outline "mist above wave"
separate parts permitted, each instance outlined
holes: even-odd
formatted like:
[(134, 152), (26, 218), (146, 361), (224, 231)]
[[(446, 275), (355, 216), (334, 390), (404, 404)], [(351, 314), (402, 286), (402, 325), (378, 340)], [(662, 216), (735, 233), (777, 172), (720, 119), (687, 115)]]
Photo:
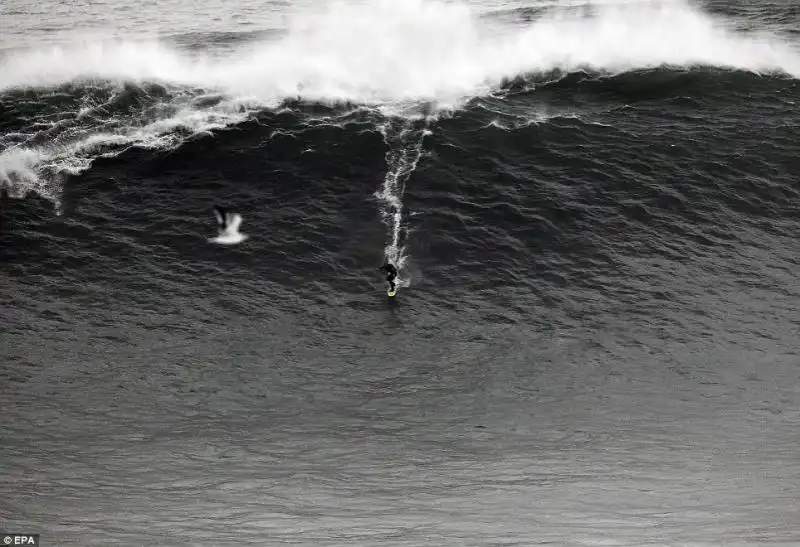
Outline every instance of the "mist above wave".
[(599, 4), (587, 9), (551, 7), (529, 24), (503, 28), (490, 24), (466, 4), (425, 0), (377, 0), (367, 3), (335, 2), (320, 10), (296, 13), (285, 34), (272, 41), (243, 45), (223, 57), (182, 52), (159, 42), (116, 41), (87, 43), (10, 54), (0, 65), (0, 90), (22, 87), (49, 87), (80, 79), (156, 81), (216, 90), (270, 104), (287, 97), (372, 104), (424, 99), (449, 104), (492, 90), (508, 78), (537, 71), (589, 69), (614, 72), (665, 65), (679, 66), (706, 65), (756, 71), (779, 71), (800, 78), (800, 54), (794, 45), (776, 36), (737, 34), (719, 21), (684, 2)]

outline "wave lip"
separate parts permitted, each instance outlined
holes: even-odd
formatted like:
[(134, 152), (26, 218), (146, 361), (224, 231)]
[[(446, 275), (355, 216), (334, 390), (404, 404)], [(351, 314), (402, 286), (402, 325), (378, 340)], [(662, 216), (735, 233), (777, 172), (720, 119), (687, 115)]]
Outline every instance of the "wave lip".
[[(27, 139), (7, 138), (0, 146), (0, 185), (18, 196), (32, 190), (50, 199), (59, 194), (57, 177), (86, 170), (95, 157), (114, 153), (131, 146), (170, 148), (199, 133), (237, 123), (255, 110), (278, 106), (287, 99), (367, 105), (405, 118), (459, 107), (472, 98), (494, 92), (510, 80), (525, 75), (590, 69), (604, 74), (664, 66), (716, 66), (756, 72), (777, 72), (800, 78), (800, 56), (796, 45), (775, 35), (737, 33), (723, 20), (706, 14), (682, 0), (647, 3), (602, 4), (585, 7), (551, 7), (524, 25), (498, 25), (463, 3), (422, 0), (376, 0), (372, 2), (333, 2), (324, 9), (298, 11), (284, 34), (265, 41), (237, 45), (221, 54), (180, 51), (163, 43), (130, 41), (94, 42), (7, 53), (0, 59), (0, 100), (14, 101), (18, 89), (58, 89), (69, 84), (85, 103), (78, 112), (57, 112), (56, 119), (73, 118), (43, 132), (33, 123), (22, 129), (23, 120), (14, 120), (8, 129), (31, 136)], [(154, 95), (133, 93), (120, 100), (120, 104), (133, 104), (129, 112), (105, 112), (117, 106), (93, 103), (89, 88), (130, 86), (144, 88), (156, 82), (165, 90)]]
[(760, 72), (773, 71), (800, 77), (800, 53), (795, 45), (775, 35), (736, 33), (724, 22), (681, 1), (590, 5), (590, 9), (553, 7), (525, 26), (503, 27), (494, 26), (465, 4), (415, 0), (378, 0), (368, 3), (336, 2), (321, 11), (302, 11), (296, 14), (286, 34), (276, 39), (245, 45), (223, 56), (183, 53), (158, 42), (91, 43), (9, 54), (0, 66), (0, 91), (21, 87), (49, 87), (80, 79), (156, 81), (223, 91), (234, 97), (245, 97), (269, 103), (297, 95), (309, 100), (358, 102), (371, 104), (411, 100), (437, 101), (448, 104), (479, 95), (520, 74), (557, 69), (568, 71), (586, 68), (611, 72), (668, 65), (679, 66), (708, 65)]

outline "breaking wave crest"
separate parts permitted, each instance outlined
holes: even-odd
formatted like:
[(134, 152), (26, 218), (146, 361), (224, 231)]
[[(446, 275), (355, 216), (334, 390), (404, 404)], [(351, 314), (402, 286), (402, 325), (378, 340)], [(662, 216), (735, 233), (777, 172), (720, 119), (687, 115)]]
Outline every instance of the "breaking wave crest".
[[(739, 34), (725, 22), (682, 1), (542, 7), (530, 21), (510, 25), (479, 13), (463, 3), (415, 0), (377, 0), (373, 2), (335, 2), (322, 9), (296, 12), (286, 32), (270, 41), (239, 43), (223, 54), (211, 51), (187, 53), (160, 42), (119, 41), (87, 43), (5, 53), (0, 60), (0, 100), (9, 105), (28, 100), (33, 106), (9, 121), (0, 142), (0, 185), (16, 196), (32, 191), (53, 200), (58, 194), (59, 177), (87, 169), (94, 158), (137, 146), (167, 148), (181, 144), (188, 136), (238, 123), (256, 110), (278, 106), (287, 99), (334, 103), (345, 102), (392, 109), (399, 105), (424, 104), (427, 109), (453, 109), (474, 97), (493, 92), (510, 79), (540, 73), (584, 70), (613, 73), (663, 66), (714, 66), (754, 72), (773, 72), (800, 78), (800, 56), (795, 45), (775, 34)], [(62, 110), (47, 109), (48, 98), (69, 84), (74, 100), (65, 101)], [(106, 89), (113, 97), (95, 102), (92, 89)], [(131, 90), (157, 86), (163, 93), (131, 93)]]

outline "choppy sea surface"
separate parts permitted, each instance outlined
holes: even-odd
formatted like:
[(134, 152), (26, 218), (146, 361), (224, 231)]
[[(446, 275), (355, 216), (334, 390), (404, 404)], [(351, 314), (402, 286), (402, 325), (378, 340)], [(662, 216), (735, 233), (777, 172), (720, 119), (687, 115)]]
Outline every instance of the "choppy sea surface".
[[(0, 531), (41, 533), (42, 545), (689, 546), (800, 545), (800, 87), (800, 11), (795, 0), (547, 1), (194, 2), (177, 0), (138, 3), (4, 0), (0, 13)], [(213, 246), (215, 204), (241, 213), (248, 240), (237, 246)], [(386, 259), (400, 265), (400, 292), (390, 300), (379, 267)]]

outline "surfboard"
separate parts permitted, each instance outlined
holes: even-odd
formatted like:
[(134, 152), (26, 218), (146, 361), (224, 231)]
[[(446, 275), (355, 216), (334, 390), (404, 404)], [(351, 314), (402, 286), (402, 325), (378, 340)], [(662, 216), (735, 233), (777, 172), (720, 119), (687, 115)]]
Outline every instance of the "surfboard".
[(397, 289), (395, 288), (396, 289), (387, 291), (387, 295), (390, 297), (394, 297), (396, 295)]

